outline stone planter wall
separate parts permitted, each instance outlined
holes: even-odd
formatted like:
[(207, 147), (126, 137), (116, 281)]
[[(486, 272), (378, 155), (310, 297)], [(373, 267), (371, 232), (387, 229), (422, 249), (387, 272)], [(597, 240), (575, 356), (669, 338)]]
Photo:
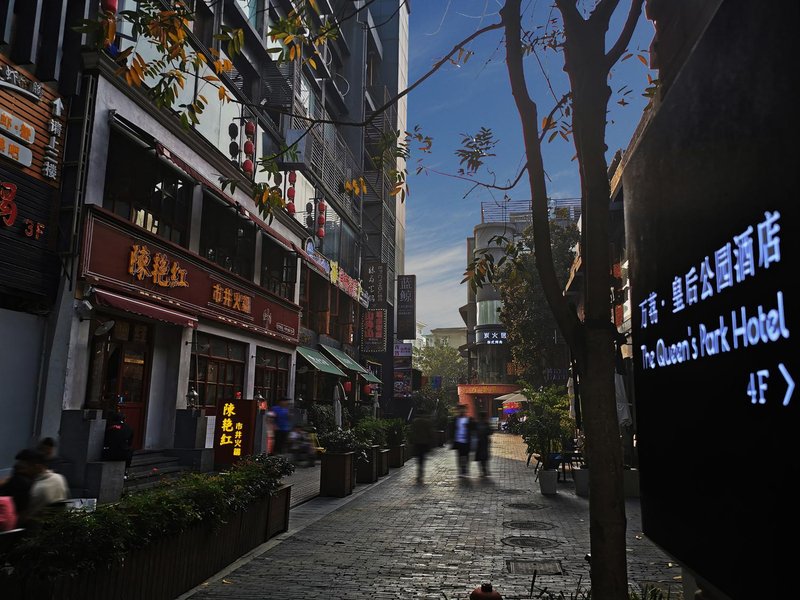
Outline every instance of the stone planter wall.
[(4, 600), (46, 600), (79, 598), (83, 600), (137, 600), (143, 598), (150, 600), (170, 600), (189, 590), (276, 534), (288, 530), (288, 523), (291, 486), (280, 487), (274, 496), (264, 498), (246, 509), (230, 515), (226, 522), (201, 522), (178, 534), (159, 540), (126, 556), (124, 563), (107, 568), (82, 572), (74, 577), (65, 576), (54, 580), (35, 579), (21, 580), (12, 576), (0, 576), (0, 587)]

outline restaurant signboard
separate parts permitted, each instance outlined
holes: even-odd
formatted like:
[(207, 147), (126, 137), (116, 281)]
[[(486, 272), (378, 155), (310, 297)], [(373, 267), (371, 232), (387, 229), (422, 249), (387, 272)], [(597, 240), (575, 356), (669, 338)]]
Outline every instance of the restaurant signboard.
[(175, 245), (123, 221), (101, 209), (94, 208), (87, 218), (85, 240), (81, 265), (81, 275), (86, 282), (128, 293), (135, 298), (211, 319), (282, 341), (297, 345), (299, 333), (299, 307), (274, 295), (243, 278), (239, 278)]

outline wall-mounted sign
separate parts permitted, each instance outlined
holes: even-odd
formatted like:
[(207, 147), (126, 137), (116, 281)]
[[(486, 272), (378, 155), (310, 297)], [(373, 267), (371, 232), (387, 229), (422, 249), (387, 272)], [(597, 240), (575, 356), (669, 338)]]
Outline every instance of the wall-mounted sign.
[(242, 458), (253, 453), (253, 440), (257, 404), (254, 400), (228, 399), (220, 402), (217, 410), (214, 439), (214, 464), (230, 464)]
[(396, 336), (400, 339), (416, 339), (416, 275), (398, 275), (397, 320), (397, 327)]
[(318, 252), (314, 246), (313, 240), (307, 240), (305, 250), (311, 261), (322, 269), (329, 278), (331, 274), (331, 263), (325, 256)]
[(23, 70), (9, 62), (5, 56), (0, 55), (0, 158), (18, 167), (26, 174), (48, 183), (54, 187), (59, 185), (63, 155), (63, 141), (65, 133), (65, 112), (62, 100), (52, 90), (38, 82)]
[(386, 263), (371, 261), (366, 261), (364, 267), (363, 286), (365, 290), (371, 297), (371, 306), (383, 306), (387, 300), (387, 267)]
[[(796, 199), (796, 110), (782, 73), (793, 66), (790, 40), (793, 24), (774, 20), (746, 2), (724, 2), (641, 135), (622, 175), (631, 282), (637, 440), (643, 532), (682, 565), (731, 598), (777, 598), (788, 583), (787, 577), (763, 578), (763, 572), (785, 573), (791, 559), (780, 551), (778, 542), (796, 505), (789, 473), (793, 463), (774, 458), (795, 456), (798, 421), (800, 368), (798, 346), (798, 296), (792, 284), (800, 255), (800, 238), (794, 233), (800, 213)], [(760, 40), (771, 40), (765, 53), (726, 53), (725, 48), (757, 47)], [(753, 89), (765, 91), (760, 101), (753, 101)], [(717, 74), (735, 71), (741, 75), (724, 79)], [(760, 70), (766, 59), (772, 64), (768, 74)], [(684, 465), (676, 469), (676, 456)]]
[(336, 285), (340, 289), (344, 291), (347, 295), (356, 300), (359, 301), (362, 293), (362, 286), (360, 281), (350, 276), (342, 269), (337, 261), (330, 261), (330, 277), (331, 283)]
[(383, 308), (368, 308), (362, 312), (362, 328), (361, 347), (363, 352), (374, 353), (385, 352), (387, 347), (387, 309)]
[(222, 269), (203, 263), (182, 248), (170, 244), (101, 209), (94, 208), (87, 219), (81, 274), (87, 282), (104, 285), (171, 308), (179, 308), (186, 313), (207, 318), (294, 344), (298, 342), (299, 320), (299, 307), (280, 298), (242, 279), (235, 279)]
[(475, 344), (484, 344), (501, 345), (507, 343), (508, 339), (508, 333), (503, 329), (482, 330), (475, 330), (476, 339)]
[(0, 166), (0, 258), (0, 286), (40, 296), (49, 294), (55, 286), (59, 261), (51, 251), (51, 229), (48, 225), (52, 216), (54, 189), (44, 183), (24, 174), (4, 161)]
[(411, 357), (412, 353), (413, 345), (410, 343), (399, 342), (395, 342), (393, 349), (393, 357)]

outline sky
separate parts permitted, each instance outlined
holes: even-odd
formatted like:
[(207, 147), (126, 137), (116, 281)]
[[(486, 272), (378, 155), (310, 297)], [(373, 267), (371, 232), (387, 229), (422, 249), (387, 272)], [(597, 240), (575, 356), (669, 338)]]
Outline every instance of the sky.
[[(417, 274), (417, 320), (425, 323), (427, 328), (464, 326), (457, 309), (466, 303), (467, 287), (460, 283), (467, 263), (466, 239), (480, 221), (481, 202), (502, 202), (503, 192), (474, 187), (472, 183), (432, 172), (456, 174), (460, 164), (454, 152), (460, 145), (462, 134), (474, 134), (482, 127), (491, 128), (499, 142), (495, 148), (496, 157), (488, 159), (483, 171), (473, 179), (506, 184), (515, 178), (524, 162), (520, 122), (510, 91), (500, 32), (488, 32), (468, 47), (475, 53), (465, 64), (446, 66), (408, 96), (408, 129), (417, 125), (433, 139), (432, 154), (424, 155), (413, 150), (409, 164), (406, 230), (406, 274)], [(413, 83), (460, 41), (481, 27), (500, 21), (497, 12), (501, 4), (495, 0), (411, 0), (409, 55), (409, 83)], [(609, 104), (608, 161), (616, 150), (626, 148), (648, 101), (640, 93), (648, 86), (647, 74), (657, 77), (635, 56), (641, 53), (646, 59), (653, 28), (642, 16), (628, 50), (635, 55), (618, 64), (611, 76), (612, 99)], [(542, 67), (532, 55), (526, 59), (526, 74), (530, 93), (539, 106), (540, 117), (546, 115), (568, 88), (563, 68), (563, 55), (552, 52), (538, 54)], [(543, 146), (549, 198), (576, 198), (581, 195), (574, 146), (559, 139)], [(541, 25), (553, 17), (550, 0), (531, 0), (522, 3), (526, 9), (523, 25)], [(524, 176), (521, 183), (507, 194), (514, 200), (528, 200), (531, 194)], [(415, 175), (419, 157), (429, 170)], [(629, 2), (622, 1), (618, 10), (623, 18)], [(630, 104), (623, 106), (616, 103), (622, 98)]]

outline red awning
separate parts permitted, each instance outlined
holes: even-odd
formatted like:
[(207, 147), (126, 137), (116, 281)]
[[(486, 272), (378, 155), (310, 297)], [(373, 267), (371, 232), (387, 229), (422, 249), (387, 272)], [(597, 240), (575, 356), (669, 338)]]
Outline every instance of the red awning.
[(174, 324), (186, 327), (197, 328), (198, 324), (198, 320), (194, 317), (166, 308), (158, 306), (142, 300), (131, 298), (104, 290), (95, 289), (94, 294), (94, 298), (99, 305), (116, 309), (140, 315), (165, 322)]

